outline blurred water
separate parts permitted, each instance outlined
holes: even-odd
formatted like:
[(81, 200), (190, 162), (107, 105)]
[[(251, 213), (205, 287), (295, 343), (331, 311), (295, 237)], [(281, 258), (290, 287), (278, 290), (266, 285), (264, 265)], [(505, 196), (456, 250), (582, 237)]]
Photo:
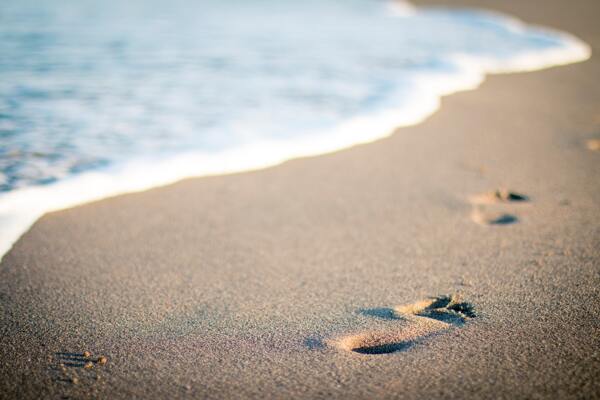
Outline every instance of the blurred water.
[(197, 149), (210, 154), (264, 140), (284, 141), (300, 137), (323, 137), (345, 121), (386, 108), (400, 109), (418, 97), (415, 80), (427, 73), (460, 76), (463, 71), (457, 56), (485, 57), (497, 62), (538, 51), (566, 48), (565, 38), (547, 32), (517, 29), (501, 17), (467, 11), (428, 10), (394, 13), (390, 2), (371, 0), (247, 0), (163, 1), (17, 0), (0, 2), (0, 191), (51, 183), (77, 173), (118, 165), (134, 158), (154, 159)]

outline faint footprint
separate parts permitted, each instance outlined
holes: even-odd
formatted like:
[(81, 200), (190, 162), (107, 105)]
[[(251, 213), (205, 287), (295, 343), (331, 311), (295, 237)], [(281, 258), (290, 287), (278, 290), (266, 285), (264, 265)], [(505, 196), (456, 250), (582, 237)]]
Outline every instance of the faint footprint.
[(103, 356), (93, 356), (90, 352), (86, 351), (81, 353), (69, 352), (56, 352), (53, 357), (49, 357), (49, 361), (51, 362), (50, 369), (53, 373), (55, 380), (70, 383), (75, 385), (79, 384), (82, 380), (89, 381), (96, 381), (100, 379), (98, 367), (104, 366), (107, 362), (107, 358)]
[(509, 205), (515, 203), (522, 203), (530, 201), (526, 195), (504, 189), (498, 189), (498, 190), (487, 192), (470, 197), (469, 200), (472, 205), (471, 219), (475, 222), (482, 225), (508, 225), (518, 222), (519, 218), (514, 213), (503, 210), (498, 210), (498, 208), (505, 208)]
[(473, 306), (468, 303), (460, 301), (459, 295), (451, 295), (432, 298), (406, 305), (389, 308), (382, 308), (362, 310), (363, 315), (389, 320), (392, 325), (389, 329), (369, 331), (345, 336), (327, 342), (328, 344), (340, 349), (361, 354), (387, 354), (406, 350), (425, 338), (442, 332), (452, 327), (464, 324), (467, 320), (476, 316)]

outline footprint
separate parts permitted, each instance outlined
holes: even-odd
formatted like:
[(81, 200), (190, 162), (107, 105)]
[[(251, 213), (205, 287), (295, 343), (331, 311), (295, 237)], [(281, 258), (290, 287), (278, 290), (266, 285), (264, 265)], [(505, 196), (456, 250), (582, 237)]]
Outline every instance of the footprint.
[(99, 368), (103, 366), (107, 363), (107, 358), (103, 356), (93, 356), (90, 352), (86, 351), (81, 353), (69, 352), (56, 352), (53, 357), (48, 357), (51, 364), (50, 369), (53, 373), (54, 379), (58, 381), (70, 383), (75, 385), (79, 384), (82, 380), (89, 381), (96, 381), (100, 379)]
[(377, 330), (348, 335), (329, 341), (328, 344), (339, 349), (356, 353), (372, 355), (393, 353), (407, 350), (424, 339), (447, 330), (454, 326), (460, 326), (470, 319), (476, 316), (475, 310), (471, 304), (460, 301), (459, 295), (450, 295), (431, 298), (414, 303), (390, 308), (382, 308), (362, 310), (363, 315), (390, 320), (391, 327), (384, 330)]
[(469, 200), (472, 205), (471, 219), (475, 222), (481, 225), (507, 225), (515, 223), (519, 221), (518, 216), (513, 213), (502, 210), (498, 210), (498, 208), (506, 209), (508, 205), (515, 203), (524, 203), (529, 201), (529, 197), (525, 195), (505, 189), (498, 189), (498, 190), (487, 192), (470, 197)]

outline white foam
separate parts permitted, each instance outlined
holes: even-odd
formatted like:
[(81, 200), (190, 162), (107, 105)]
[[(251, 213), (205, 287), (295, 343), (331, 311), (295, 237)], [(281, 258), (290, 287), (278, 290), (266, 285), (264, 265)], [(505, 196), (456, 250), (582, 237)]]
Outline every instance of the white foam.
[[(591, 54), (590, 47), (578, 39), (566, 33), (549, 31), (565, 40), (563, 47), (523, 54), (501, 62), (489, 58), (475, 57), (456, 54), (454, 60), (459, 72), (448, 73), (424, 74), (416, 78), (410, 103), (400, 108), (391, 108), (353, 118), (320, 135), (311, 135), (301, 139), (262, 141), (217, 153), (193, 152), (159, 160), (138, 160), (108, 169), (80, 174), (49, 185), (23, 188), (0, 195), (0, 254), (4, 255), (24, 232), (41, 216), (46, 213), (121, 194), (135, 192), (173, 183), (183, 178), (232, 173), (270, 167), (294, 158), (324, 154), (387, 137), (396, 128), (420, 123), (439, 108), (441, 97), (459, 91), (475, 89), (483, 82), (486, 74), (530, 71), (587, 60)], [(403, 2), (393, 2), (393, 14), (402, 16), (414, 12), (414, 8)], [(529, 29), (521, 22), (509, 17), (502, 17), (514, 30)]]
[(393, 0), (388, 3), (388, 10), (392, 15), (400, 17), (404, 17), (413, 15), (417, 12), (417, 8), (413, 5), (405, 1), (401, 0)]

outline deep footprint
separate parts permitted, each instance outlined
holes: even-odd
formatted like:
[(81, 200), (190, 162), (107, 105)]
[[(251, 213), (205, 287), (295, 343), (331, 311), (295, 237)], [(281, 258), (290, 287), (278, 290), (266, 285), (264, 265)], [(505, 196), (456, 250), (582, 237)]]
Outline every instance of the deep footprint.
[(420, 341), (426, 338), (442, 332), (454, 326), (459, 326), (465, 323), (468, 319), (476, 317), (476, 313), (473, 306), (469, 303), (461, 301), (458, 295), (436, 297), (410, 304), (391, 308), (382, 308), (362, 310), (363, 315), (397, 321), (391, 322), (396, 326), (386, 330), (369, 331), (341, 337), (329, 343), (340, 349), (366, 355), (377, 355), (395, 353), (407, 350)]

